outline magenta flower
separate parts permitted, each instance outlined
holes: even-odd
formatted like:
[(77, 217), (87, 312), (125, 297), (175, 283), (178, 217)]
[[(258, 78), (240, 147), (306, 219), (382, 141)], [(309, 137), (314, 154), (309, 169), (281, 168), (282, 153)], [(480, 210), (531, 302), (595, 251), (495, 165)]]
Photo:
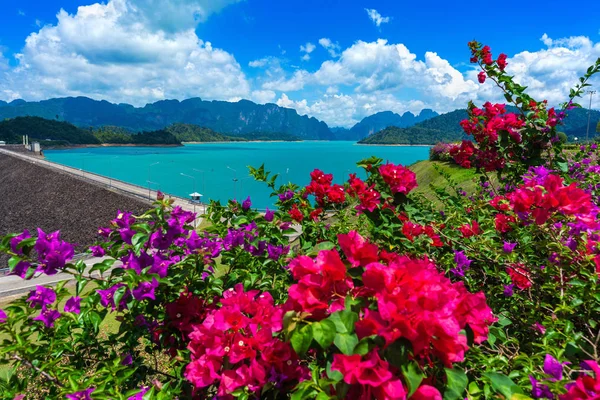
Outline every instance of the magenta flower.
[(168, 273), (168, 269), (171, 264), (173, 264), (173, 261), (164, 259), (157, 253), (154, 257), (152, 267), (148, 271), (149, 274), (156, 274), (162, 278), (166, 277)]
[(450, 271), (454, 276), (463, 277), (465, 276), (465, 271), (468, 270), (473, 260), (469, 260), (464, 253), (464, 251), (455, 251), (455, 255), (454, 260), (456, 264), (456, 268), (452, 268)]
[(508, 254), (512, 253), (514, 249), (517, 245), (517, 243), (504, 242), (503, 249), (504, 252)]
[(70, 312), (75, 314), (79, 314), (80, 312), (80, 308), (81, 298), (76, 296), (69, 298), (66, 303), (64, 308), (64, 312)]
[(56, 301), (56, 294), (52, 288), (48, 288), (40, 285), (36, 285), (36, 290), (30, 292), (30, 296), (27, 301), (31, 302), (31, 307), (41, 306), (42, 307), (52, 304)]
[(514, 286), (514, 284), (510, 284), (508, 285), (504, 285), (504, 293), (503, 291), (504, 296), (509, 297), (513, 296), (514, 292), (513, 290)]
[(554, 381), (562, 380), (563, 376), (563, 367), (564, 363), (560, 363), (559, 361), (549, 354), (546, 354), (544, 362), (543, 367), (544, 372), (552, 377), (551, 380)]
[(96, 246), (92, 246), (89, 248), (92, 253), (93, 256), (97, 257), (101, 257), (105, 255), (105, 251), (103, 247), (98, 245)]
[(15, 275), (20, 277), (24, 280), (26, 276), (29, 269), (31, 265), (29, 262), (23, 261), (19, 261), (12, 271), (11, 270), (11, 275)]
[[(125, 284), (119, 283), (107, 289), (99, 290), (95, 291), (100, 295), (100, 304), (105, 307), (111, 306), (113, 310), (116, 306), (114, 300), (115, 292), (121, 287)], [(124, 295), (122, 301), (128, 296)]]
[(542, 334), (545, 334), (546, 330), (546, 329), (543, 325), (538, 322), (537, 322), (531, 327), (534, 327), (532, 328)]
[(41, 270), (48, 275), (53, 275), (65, 266), (66, 262), (72, 258), (74, 254), (74, 247), (70, 244), (64, 241), (60, 240), (60, 235), (59, 230), (48, 235), (38, 227), (38, 238), (34, 247), (38, 255), (38, 260), (40, 264), (40, 270)]
[(71, 394), (67, 394), (66, 397), (69, 400), (92, 400), (90, 394), (96, 389), (94, 388), (90, 388), (83, 391), (76, 392)]
[(11, 250), (18, 255), (22, 255), (23, 254), (22, 250), (17, 248), (20, 243), (24, 240), (31, 237), (30, 233), (26, 228), (21, 234), (11, 239), (10, 242)]
[(8, 317), (4, 310), (0, 309), (0, 324), (6, 322)]
[(264, 216), (266, 221), (268, 222), (272, 222), (274, 218), (274, 211), (270, 210), (267, 207), (266, 209), (265, 216)]
[(61, 315), (59, 311), (53, 309), (49, 309), (45, 306), (43, 306), (40, 315), (33, 319), (35, 320), (43, 322), (46, 327), (50, 328), (54, 326), (54, 321), (56, 321)]
[(538, 382), (534, 377), (530, 375), (529, 377), (532, 385), (532, 395), (534, 399), (546, 398), (547, 399), (553, 399), (554, 397), (549, 388), (547, 385), (543, 385)]
[(249, 195), (246, 200), (244, 200), (242, 204), (242, 208), (244, 211), (248, 211), (251, 207), (252, 205), (251, 200)]
[(155, 295), (154, 291), (159, 285), (158, 281), (154, 277), (151, 282), (141, 282), (136, 289), (133, 290), (133, 295), (136, 300), (140, 300), (147, 299), (155, 300)]
[(128, 398), (127, 400), (143, 400), (143, 397), (145, 394), (149, 389), (149, 387), (142, 387), (140, 392)]
[(125, 366), (133, 364), (132, 363), (132, 357), (130, 353), (127, 353), (122, 356), (121, 365), (125, 365)]

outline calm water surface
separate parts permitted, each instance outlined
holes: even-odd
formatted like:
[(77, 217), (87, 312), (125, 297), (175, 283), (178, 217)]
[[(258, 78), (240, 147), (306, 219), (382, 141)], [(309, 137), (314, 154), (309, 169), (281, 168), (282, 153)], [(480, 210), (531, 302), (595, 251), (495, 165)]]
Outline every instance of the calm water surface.
[(192, 144), (181, 147), (107, 147), (61, 150), (50, 150), (43, 152), (48, 160), (146, 187), (158, 188), (164, 192), (184, 197), (195, 191), (204, 195), (203, 200), (211, 199), (225, 201), (230, 198), (244, 199), (251, 195), (253, 206), (262, 209), (273, 204), (273, 198), (269, 197), (270, 192), (266, 185), (254, 181), (248, 174), (248, 166), (258, 167), (264, 163), (266, 170), (280, 174), (278, 185), (288, 181), (305, 186), (310, 180), (309, 174), (315, 167), (334, 175), (334, 182), (341, 183), (347, 179), (348, 173), (355, 172), (364, 177), (364, 173), (356, 165), (357, 161), (374, 155), (394, 163), (409, 165), (417, 161), (427, 159), (429, 147), (394, 146), (361, 146), (351, 142), (337, 142), (299, 142)]

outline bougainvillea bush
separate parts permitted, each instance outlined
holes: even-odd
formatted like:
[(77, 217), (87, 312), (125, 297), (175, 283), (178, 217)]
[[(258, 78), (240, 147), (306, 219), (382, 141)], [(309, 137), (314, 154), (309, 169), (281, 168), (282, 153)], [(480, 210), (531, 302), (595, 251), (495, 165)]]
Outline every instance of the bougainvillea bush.
[(97, 232), (102, 239), (88, 251), (104, 260), (90, 267), (74, 259), (73, 246), (60, 238), (60, 232), (24, 232), (3, 237), (0, 250), (9, 255), (11, 272), (26, 280), (41, 275), (72, 274), (70, 283), (38, 287), (0, 310), (0, 391), (2, 398), (131, 399), (451, 399), (600, 399), (600, 223), (598, 219), (600, 195), (599, 154), (595, 143), (565, 152), (555, 130), (594, 73), (600, 71), (600, 60), (585, 73), (560, 112), (531, 98), (506, 72), (506, 55), (493, 56), (489, 47), (471, 42), (472, 62), (480, 65), (479, 81), (494, 80), (514, 109), (501, 104), (469, 105), (469, 118), (460, 124), (473, 140), (450, 146), (446, 151), (458, 165), (478, 170), (478, 190), (466, 194), (448, 177), (448, 186), (434, 189), (435, 200), (413, 192), (419, 181), (410, 169), (374, 158), (358, 162), (365, 172), (336, 185), (333, 175), (314, 169), (309, 186), (275, 185), (276, 178), (263, 168), (250, 168), (250, 174), (273, 190), (277, 207), (260, 214), (252, 208), (251, 200), (212, 203), (205, 218), (211, 226), (203, 231), (193, 230), (195, 216), (159, 195), (153, 209), (140, 216), (123, 211)]

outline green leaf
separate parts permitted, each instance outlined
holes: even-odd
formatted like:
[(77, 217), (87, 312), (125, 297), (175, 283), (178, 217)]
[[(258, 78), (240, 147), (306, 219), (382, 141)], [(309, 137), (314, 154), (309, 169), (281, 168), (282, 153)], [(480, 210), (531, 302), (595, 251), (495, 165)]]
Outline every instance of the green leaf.
[(358, 338), (356, 334), (342, 333), (338, 333), (334, 339), (334, 343), (341, 352), (346, 355), (350, 355), (354, 354), (354, 349), (358, 343)]
[(468, 384), (468, 379), (464, 371), (456, 369), (451, 369), (445, 368), (446, 375), (447, 379), (447, 384), (446, 389), (444, 392), (444, 400), (455, 400), (463, 398), (463, 394)]
[(358, 314), (351, 311), (345, 310), (341, 310), (330, 315), (329, 320), (333, 321), (336, 327), (336, 331), (339, 333), (350, 333), (354, 332), (354, 326), (358, 319)]
[(94, 328), (95, 332), (98, 332), (99, 330), (99, 326), (101, 323), (103, 318), (95, 311), (91, 311), (89, 314), (89, 318)]
[(410, 397), (417, 390), (421, 383), (424, 377), (424, 375), (415, 362), (410, 362), (406, 364), (403, 364), (401, 369), (403, 375), (406, 379), (408, 386), (409, 392), (407, 397)]
[(334, 322), (330, 320), (326, 319), (319, 322), (312, 323), (313, 336), (314, 340), (324, 349), (328, 348), (333, 343), (336, 332), (336, 326)]
[(132, 238), (132, 245), (136, 253), (140, 251), (141, 247), (148, 241), (149, 237), (147, 234), (143, 233), (136, 233)]
[(308, 350), (312, 341), (313, 337), (313, 333), (312, 328), (308, 325), (306, 325), (301, 328), (294, 331), (291, 337), (290, 341), (296, 353), (301, 356)]
[(489, 372), (484, 374), (490, 381), (493, 389), (498, 393), (502, 394), (506, 399), (512, 399), (513, 394), (523, 394), (522, 390), (508, 377), (504, 375), (497, 373), (493, 372)]

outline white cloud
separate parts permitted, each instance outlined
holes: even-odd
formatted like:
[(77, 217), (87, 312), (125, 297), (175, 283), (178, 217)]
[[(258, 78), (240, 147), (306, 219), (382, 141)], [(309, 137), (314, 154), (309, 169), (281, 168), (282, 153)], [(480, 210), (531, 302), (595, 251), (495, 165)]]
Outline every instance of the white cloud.
[[(600, 43), (594, 43), (587, 37), (579, 36), (557, 39), (552, 39), (545, 34), (540, 39), (548, 48), (534, 52), (526, 51), (516, 54), (508, 59), (507, 72), (514, 76), (514, 80), (527, 87), (528, 93), (538, 99), (547, 99), (549, 103), (555, 105), (566, 101), (570, 89), (578, 82), (578, 78), (584, 74), (589, 66), (593, 64), (600, 56)], [(597, 87), (600, 82), (600, 77), (595, 76), (590, 83)]]
[(296, 70), (290, 79), (283, 76), (274, 80), (270, 80), (264, 83), (262, 86), (265, 89), (283, 91), (296, 91), (304, 88), (306, 82), (310, 75), (307, 71), (303, 70)]
[(334, 43), (328, 38), (320, 38), (318, 42), (320, 45), (328, 51), (331, 57), (338, 57), (339, 55), (340, 47), (338, 43)]
[(377, 10), (373, 9), (369, 9), (365, 8), (365, 10), (367, 13), (369, 17), (377, 27), (381, 27), (381, 24), (387, 23), (390, 21), (390, 17), (383, 17)]
[(18, 8), (17, 14), (20, 16), (25, 16), (26, 14), (23, 10), (19, 9)]
[[(250, 86), (240, 66), (232, 55), (197, 37), (192, 26), (231, 1), (164, 1), (161, 8), (157, 0), (143, 1), (111, 0), (107, 3), (79, 7), (76, 14), (72, 15), (63, 10), (58, 13), (56, 25), (46, 25), (37, 32), (30, 34), (22, 51), (17, 56), (18, 66), (0, 78), (0, 91), (6, 97), (15, 95), (30, 100), (52, 97), (82, 95), (138, 105), (164, 98), (183, 98), (199, 96), (211, 99), (225, 99), (250, 96)], [(162, 16), (153, 10), (170, 10), (177, 7), (194, 11), (194, 20), (182, 16), (182, 29), (175, 31), (173, 23), (176, 15)]]
[(248, 65), (251, 67), (256, 68), (261, 68), (266, 66), (269, 62), (269, 58), (265, 57), (265, 58), (258, 59), (256, 60), (250, 61)]
[(310, 53), (311, 53), (315, 50), (316, 46), (313, 44), (309, 42), (308, 41), (305, 45), (301, 45), (300, 47), (300, 51), (304, 53), (306, 53), (300, 58), (304, 61), (306, 61), (310, 60)]
[(277, 94), (273, 91), (269, 90), (256, 90), (251, 93), (251, 100), (261, 104), (263, 104), (271, 102), (275, 99), (276, 95)]

